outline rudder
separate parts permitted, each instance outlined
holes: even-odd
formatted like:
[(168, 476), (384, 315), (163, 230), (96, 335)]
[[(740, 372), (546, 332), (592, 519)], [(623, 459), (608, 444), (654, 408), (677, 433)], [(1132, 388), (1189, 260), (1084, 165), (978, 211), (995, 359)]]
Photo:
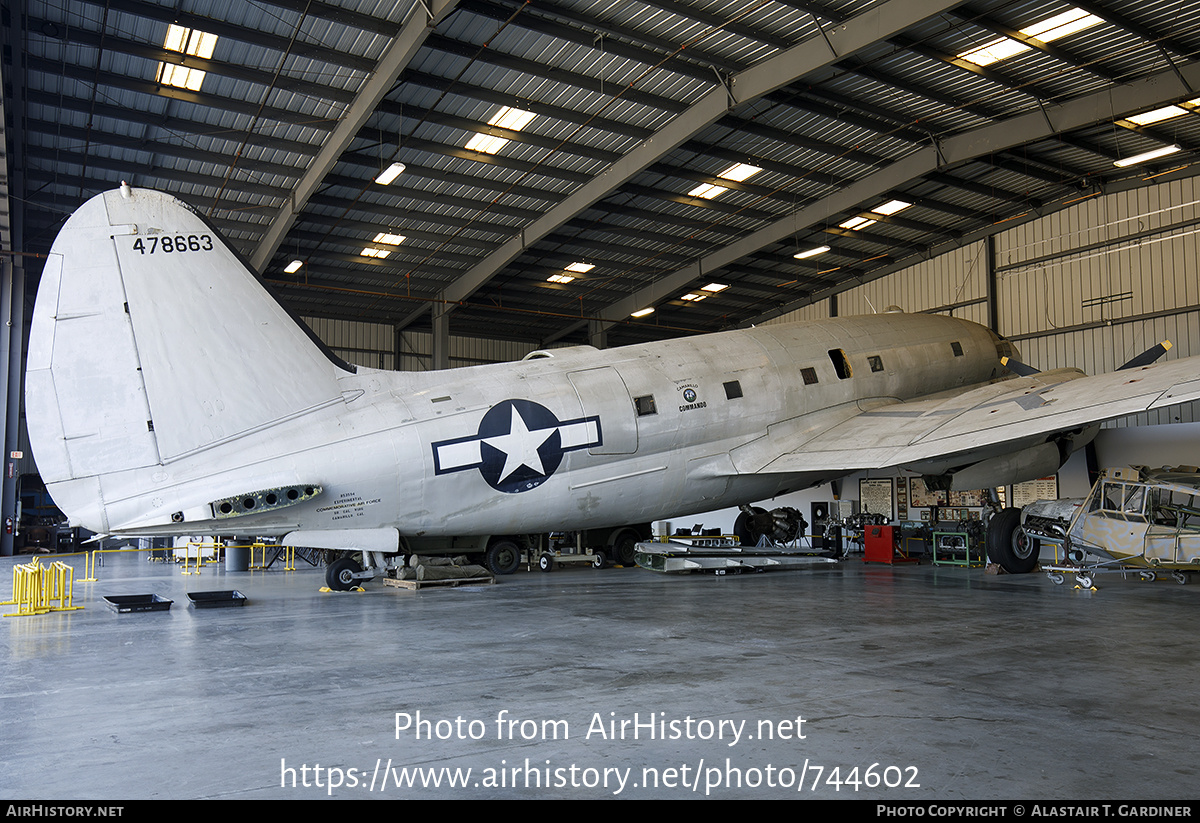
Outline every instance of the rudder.
[(285, 311), (205, 219), (177, 199), (153, 190), (122, 188), (93, 197), (67, 221), (51, 249), (34, 308), (27, 367), (26, 404), (30, 441), (43, 479), (50, 483), (170, 462), (340, 399), (337, 365)]

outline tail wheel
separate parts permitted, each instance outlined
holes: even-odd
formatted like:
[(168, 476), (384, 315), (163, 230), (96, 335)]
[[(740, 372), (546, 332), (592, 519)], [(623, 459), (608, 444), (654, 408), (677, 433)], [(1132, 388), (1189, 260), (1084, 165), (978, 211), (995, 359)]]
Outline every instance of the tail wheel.
[(349, 591), (359, 585), (359, 580), (353, 576), (362, 571), (361, 566), (353, 556), (344, 555), (328, 565), (326, 572), (326, 585), (333, 591)]
[(519, 567), (521, 560), (521, 549), (515, 541), (507, 539), (502, 539), (494, 542), (490, 545), (485, 554), (485, 565), (489, 571), (496, 575), (506, 575), (514, 573)]
[(986, 544), (988, 557), (1007, 572), (1013, 574), (1024, 574), (1032, 571), (1038, 563), (1040, 547), (1037, 541), (1029, 536), (1020, 526), (1020, 508), (1007, 508), (994, 515), (988, 525)]

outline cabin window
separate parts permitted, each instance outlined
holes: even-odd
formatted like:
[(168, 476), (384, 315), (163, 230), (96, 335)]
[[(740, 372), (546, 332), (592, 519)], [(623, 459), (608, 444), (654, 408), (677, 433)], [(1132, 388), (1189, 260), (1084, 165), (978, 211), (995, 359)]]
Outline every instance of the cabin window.
[(849, 363), (843, 350), (839, 349), (829, 350), (829, 355), (834, 367), (836, 373), (839, 379), (847, 379), (853, 374)]
[(801, 375), (805, 385), (810, 385), (818, 383), (818, 377), (815, 368), (810, 367), (806, 368), (801, 368)]
[(882, 372), (884, 369), (881, 357), (877, 355), (868, 356), (868, 362), (872, 372)]
[(952, 353), (953, 351), (954, 356), (959, 357), (963, 356), (964, 352), (960, 342), (955, 341), (951, 343)]
[(731, 400), (743, 397), (743, 392), (739, 381), (735, 380), (726, 382), (723, 384), (726, 396), (726, 398)]
[(656, 405), (652, 394), (634, 398), (636, 412), (638, 416), (644, 416), (653, 415), (657, 413)]

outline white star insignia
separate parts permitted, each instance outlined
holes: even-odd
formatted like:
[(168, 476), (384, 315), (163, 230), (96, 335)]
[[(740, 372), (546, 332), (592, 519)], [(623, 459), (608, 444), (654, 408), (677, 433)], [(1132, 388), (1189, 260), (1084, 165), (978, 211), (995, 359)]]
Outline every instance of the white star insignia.
[(513, 406), (509, 434), (484, 439), (483, 442), (497, 449), (506, 455), (505, 463), (498, 482), (502, 482), (523, 466), (527, 467), (540, 475), (546, 474), (538, 449), (557, 431), (557, 427), (530, 431), (515, 406)]

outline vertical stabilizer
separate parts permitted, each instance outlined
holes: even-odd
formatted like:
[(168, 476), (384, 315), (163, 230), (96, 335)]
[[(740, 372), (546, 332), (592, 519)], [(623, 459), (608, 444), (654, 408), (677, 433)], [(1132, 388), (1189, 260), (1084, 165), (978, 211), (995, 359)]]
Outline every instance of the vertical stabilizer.
[(39, 469), (48, 483), (167, 463), (338, 400), (338, 367), (273, 298), (213, 228), (187, 205), (161, 192), (124, 188), (93, 197), (66, 222), (51, 250), (39, 289), (32, 322), (27, 370), (26, 406), (30, 438)]

